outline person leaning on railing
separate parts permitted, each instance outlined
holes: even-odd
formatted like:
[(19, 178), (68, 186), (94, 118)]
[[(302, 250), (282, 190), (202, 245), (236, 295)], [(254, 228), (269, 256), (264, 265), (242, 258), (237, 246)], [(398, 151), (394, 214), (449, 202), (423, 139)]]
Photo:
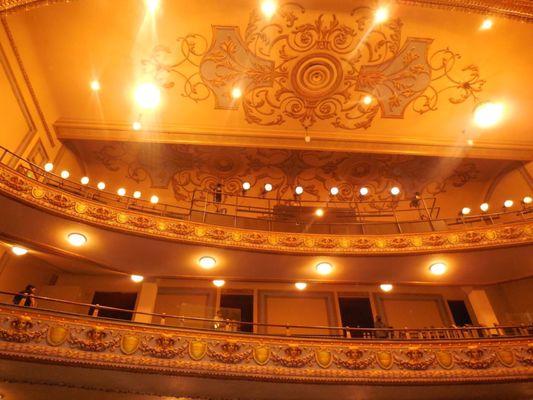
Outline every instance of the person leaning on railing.
[(28, 284), (24, 290), (17, 293), (13, 298), (13, 304), (20, 306), (29, 307), (36, 307), (35, 292), (36, 294), (36, 287), (30, 284)]

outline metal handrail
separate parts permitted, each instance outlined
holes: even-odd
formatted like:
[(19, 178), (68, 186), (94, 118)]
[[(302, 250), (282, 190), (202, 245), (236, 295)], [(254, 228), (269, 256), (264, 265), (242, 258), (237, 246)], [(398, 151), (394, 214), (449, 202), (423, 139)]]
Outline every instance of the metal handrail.
[[(429, 228), (422, 232), (438, 230), (435, 225), (439, 222), (446, 228), (470, 226), (480, 223), (492, 225), (509, 217), (519, 217), (505, 223), (532, 219), (533, 207), (524, 207), (520, 210), (511, 210), (438, 219), (440, 209), (436, 204), (436, 198), (421, 198), (419, 207), (414, 208), (402, 205), (407, 204), (412, 200), (376, 200), (368, 201), (361, 198), (355, 198), (351, 201), (340, 201), (336, 200), (318, 201), (295, 199), (274, 199), (266, 197), (244, 196), (232, 193), (222, 193), (223, 199), (235, 199), (234, 205), (208, 200), (215, 192), (202, 190), (195, 190), (188, 206), (183, 206), (160, 203), (153, 204), (146, 200), (114, 194), (62, 178), (0, 146), (0, 163), (19, 173), (23, 172), (26, 177), (77, 196), (117, 207), (154, 215), (159, 215), (171, 218), (193, 220), (193, 213), (197, 212), (201, 213), (201, 222), (206, 222), (209, 215), (221, 215), (220, 207), (235, 207), (235, 213), (227, 216), (234, 217), (230, 225), (237, 226), (239, 221), (260, 219), (268, 223), (268, 230), (273, 230), (274, 226), (281, 229), (280, 224), (290, 224), (295, 227), (301, 227), (306, 232), (308, 227), (327, 227), (330, 234), (339, 227), (359, 227), (363, 234), (373, 234), (367, 230), (373, 226), (388, 224), (396, 227), (397, 233), (402, 233), (404, 224), (427, 223)], [(353, 212), (353, 220), (340, 222), (302, 219), (301, 213), (304, 206), (324, 208), (328, 212), (342, 210)], [(298, 214), (294, 220), (288, 221), (274, 218), (274, 206), (295, 203)], [(398, 214), (418, 213), (419, 219), (400, 219)], [(266, 202), (267, 206), (247, 205), (242, 199)], [(218, 220), (212, 224), (226, 226)], [(209, 212), (212, 207), (216, 212)], [(259, 214), (263, 218), (256, 218)], [(380, 205), (377, 210), (375, 205)]]
[[(213, 326), (222, 324), (237, 327), (242, 325), (264, 328), (281, 328), (285, 330), (285, 336), (304, 337), (336, 337), (397, 340), (428, 340), (445, 339), (456, 340), (476, 338), (511, 337), (528, 337), (533, 336), (533, 324), (511, 325), (488, 327), (479, 326), (459, 327), (424, 328), (393, 328), (389, 327), (369, 328), (364, 328), (344, 326), (319, 326), (292, 324), (281, 324), (246, 322), (196, 317), (141, 311), (105, 306), (97, 304), (78, 302), (36, 295), (23, 295), (22, 299), (19, 304), (23, 303), (28, 296), (38, 300), (84, 307), (89, 308), (92, 317), (99, 317), (99, 312), (103, 310), (142, 315), (160, 318), (160, 324), (150, 323), (152, 325), (166, 326), (166, 319), (175, 319), (181, 322), (202, 322), (213, 328), (195, 328), (180, 326), (180, 328), (212, 331), (219, 331)], [(328, 331), (328, 333), (316, 335), (291, 333), (291, 329), (304, 329), (310, 331), (316, 330)], [(87, 316), (82, 314), (35, 307), (36, 310), (58, 313), (75, 316)], [(0, 291), (1, 295), (15, 296), (21, 293), (7, 291)], [(14, 306), (10, 303), (0, 302), (0, 304)], [(28, 309), (20, 305), (14, 305), (23, 309)], [(335, 336), (330, 332), (341, 332)]]

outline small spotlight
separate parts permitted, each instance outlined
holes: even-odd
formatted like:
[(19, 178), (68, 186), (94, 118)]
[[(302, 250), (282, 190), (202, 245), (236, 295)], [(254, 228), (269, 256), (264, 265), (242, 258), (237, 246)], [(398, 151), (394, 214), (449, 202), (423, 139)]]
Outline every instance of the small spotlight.
[(374, 17), (374, 23), (376, 24), (380, 24), (388, 20), (389, 16), (389, 11), (388, 7), (383, 6), (378, 8), (375, 12)]
[(16, 255), (17, 256), (22, 256), (28, 253), (28, 250), (22, 247), (18, 246), (13, 246), (11, 249), (12, 253)]
[(156, 195), (152, 195), (150, 199), (150, 202), (153, 204), (157, 204), (159, 201), (159, 197)]
[(67, 179), (71, 176), (70, 175), (69, 171), (65, 170), (63, 170), (60, 174), (61, 178), (63, 179)]
[(485, 202), (480, 205), (480, 210), (483, 212), (487, 212), (489, 209), (489, 204)]
[(208, 256), (203, 256), (205, 257), (201, 257), (198, 261), (201, 268), (202, 267), (204, 269), (211, 269), (216, 266), (216, 259), (212, 257)]
[(361, 187), (359, 191), (359, 193), (361, 196), (365, 196), (368, 195), (369, 191), (369, 189), (365, 187)]
[(136, 199), (142, 198), (141, 197), (142, 193), (140, 191), (136, 191), (133, 193), (133, 197)]
[(272, 191), (273, 187), (272, 184), (268, 183), (267, 182), (264, 186), (264, 191), (267, 192), (268, 192)]
[(446, 272), (447, 268), (446, 264), (441, 262), (437, 263), (435, 263), (430, 266), (429, 268), (430, 272), (434, 275), (442, 275)]
[(243, 181), (242, 188), (245, 192), (246, 191), (250, 190), (251, 186), (251, 184), (249, 182), (245, 181), (244, 183)]
[(493, 21), (489, 18), (486, 18), (482, 23), (480, 27), (480, 30), (487, 30), (491, 29), (493, 25)]
[(474, 140), (472, 139), (467, 139), (467, 142), (468, 146), (473, 146), (474, 144)]
[(298, 185), (295, 189), (295, 193), (298, 195), (299, 195), (303, 194), (304, 190), (303, 187), (299, 186)]
[(390, 191), (391, 195), (396, 196), (400, 194), (400, 189), (397, 187), (392, 187)]
[(82, 185), (87, 185), (90, 181), (91, 180), (87, 177), (85, 176), (81, 178), (80, 181)]
[(504, 105), (501, 103), (485, 102), (480, 104), (475, 108), (474, 113), (474, 121), (477, 126), (481, 128), (488, 128), (493, 126), (500, 122), (503, 117), (504, 111)]
[(368, 95), (367, 95), (363, 97), (363, 104), (368, 105), (370, 105), (371, 104), (373, 100), (372, 96)]
[(68, 240), (70, 244), (76, 247), (80, 247), (86, 244), (87, 240), (87, 239), (83, 234), (77, 233), (72, 233), (68, 235)]
[(380, 287), (381, 290), (385, 292), (388, 292), (392, 291), (393, 287), (393, 285), (391, 284), (381, 284)]
[(504, 204), (503, 204), (505, 208), (511, 208), (514, 204), (513, 200), (508, 200), (504, 201)]
[(145, 0), (146, 7), (150, 14), (155, 14), (159, 6), (159, 0)]
[(265, 17), (269, 19), (276, 13), (277, 7), (277, 3), (273, 0), (266, 0), (262, 2), (261, 6), (261, 10)]
[(143, 281), (144, 279), (144, 277), (140, 275), (134, 275), (134, 274), (130, 276), (131, 280), (136, 283), (139, 283)]
[(321, 208), (319, 208), (315, 210), (315, 214), (317, 217), (321, 217), (324, 216), (324, 210)]
[(462, 215), (466, 215), (470, 214), (471, 210), (469, 207), (464, 207), (463, 209), (462, 207), (461, 214)]
[(311, 136), (309, 135), (305, 135), (304, 138), (305, 143), (310, 143), (311, 141)]
[(146, 109), (153, 109), (157, 107), (160, 102), (161, 93), (159, 88), (155, 84), (151, 83), (143, 83), (136, 88), (134, 97), (137, 103), (141, 108)]
[(142, 129), (142, 125), (139, 121), (135, 121), (134, 123), (133, 121), (132, 128), (133, 130), (138, 131)]
[(117, 190), (117, 194), (122, 197), (126, 195), (126, 189), (124, 188), (120, 188)]
[(231, 96), (232, 98), (236, 100), (242, 97), (242, 91), (239, 87), (235, 87), (232, 89)]
[(46, 172), (50, 172), (52, 171), (54, 167), (53, 163), (49, 162), (44, 165), (44, 169)]
[(338, 187), (333, 187), (330, 189), (330, 193), (333, 197), (334, 196), (338, 195), (339, 191)]
[(330, 263), (324, 262), (317, 264), (316, 267), (315, 266), (317, 272), (322, 275), (327, 275), (331, 273), (333, 269), (333, 267)]
[(97, 184), (97, 188), (100, 190), (104, 190), (106, 188), (106, 184), (104, 182), (100, 182)]
[(532, 203), (533, 200), (532, 197), (528, 196), (526, 196), (522, 199), (522, 203), (525, 205), (528, 205)]
[(306, 289), (307, 287), (307, 283), (303, 282), (296, 282), (294, 285), (296, 288), (297, 289), (301, 291)]
[(226, 280), (222, 280), (220, 279), (218, 280), (213, 280), (212, 282), (214, 286), (219, 287), (219, 288), (224, 286), (226, 282), (224, 281)]
[(96, 92), (100, 90), (101, 88), (101, 86), (98, 80), (93, 80), (90, 82), (90, 86), (91, 90)]

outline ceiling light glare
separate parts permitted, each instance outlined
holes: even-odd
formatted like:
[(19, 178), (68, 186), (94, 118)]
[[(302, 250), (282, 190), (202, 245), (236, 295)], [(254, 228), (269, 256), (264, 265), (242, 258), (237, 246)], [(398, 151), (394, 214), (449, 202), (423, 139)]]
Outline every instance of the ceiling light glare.
[(62, 171), (61, 171), (60, 175), (62, 179), (67, 179), (71, 176), (70, 175), (69, 171), (65, 170), (64, 170)]
[(483, 21), (480, 27), (481, 30), (488, 30), (492, 28), (493, 26), (493, 21), (489, 18), (488, 18), (484, 20)]
[(135, 91), (135, 99), (137, 103), (141, 108), (146, 109), (153, 109), (157, 107), (160, 103), (161, 93), (159, 87), (152, 83), (145, 83), (138, 85)]
[(144, 277), (140, 275), (136, 275), (134, 274), (130, 276), (131, 280), (136, 283), (139, 283), (143, 281), (144, 279)]
[(531, 196), (526, 196), (522, 199), (522, 203), (527, 205), (531, 204), (533, 200)]
[(145, 0), (146, 7), (149, 13), (151, 14), (155, 14), (159, 6), (159, 0)]
[(461, 213), (462, 215), (466, 215), (470, 214), (471, 210), (469, 207), (464, 207), (463, 209), (462, 207)]
[(368, 195), (369, 191), (369, 189), (365, 187), (361, 187), (359, 191), (359, 193), (361, 196), (365, 196)]
[(219, 288), (224, 286), (226, 282), (225, 281), (225, 280), (220, 279), (218, 280), (213, 280), (212, 282), (214, 286), (219, 287)]
[(324, 262), (317, 264), (316, 267), (315, 266), (317, 272), (322, 275), (327, 275), (331, 273), (333, 269), (333, 267), (330, 263)]
[(238, 87), (234, 87), (232, 90), (231, 94), (232, 98), (236, 100), (242, 97), (242, 90)]
[(106, 184), (104, 182), (100, 182), (97, 184), (97, 188), (100, 190), (104, 190), (106, 188)]
[(205, 257), (201, 257), (198, 261), (200, 266), (204, 269), (211, 269), (215, 267), (216, 265), (216, 259), (210, 256), (203, 256)]
[(11, 249), (12, 253), (16, 255), (17, 256), (22, 256), (28, 253), (28, 250), (22, 247), (18, 246), (13, 246)]
[(273, 187), (272, 184), (268, 183), (267, 182), (264, 186), (265, 193), (266, 192), (268, 192), (272, 191)]
[(390, 193), (394, 196), (396, 196), (400, 194), (400, 189), (397, 187), (392, 187), (390, 191)]
[(159, 201), (159, 197), (156, 195), (152, 195), (150, 199), (150, 202), (153, 204), (157, 204)]
[(90, 86), (91, 90), (96, 92), (100, 90), (101, 88), (100, 82), (97, 80), (93, 80), (90, 82)]
[(490, 208), (488, 203), (485, 202), (480, 205), (480, 210), (483, 212), (487, 212), (489, 209)]
[(317, 217), (321, 217), (324, 216), (324, 212), (325, 213), (323, 209), (321, 208), (319, 208), (315, 210), (315, 214)]
[(133, 193), (133, 197), (136, 199), (142, 198), (141, 197), (142, 193), (140, 191), (136, 191)]
[(307, 287), (307, 283), (303, 282), (296, 282), (294, 285), (296, 288), (297, 289), (301, 291), (306, 289)]
[(338, 187), (333, 187), (330, 189), (330, 193), (333, 197), (334, 196), (338, 195), (339, 191)]
[(474, 113), (474, 122), (478, 127), (483, 128), (488, 128), (494, 126), (499, 123), (502, 119), (504, 114), (504, 105), (501, 103), (485, 102), (480, 104), (475, 108)]
[(432, 264), (429, 268), (430, 272), (434, 275), (442, 275), (446, 272), (447, 268), (446, 264), (441, 262), (440, 262)]
[(503, 205), (504, 205), (505, 208), (511, 208), (514, 204), (513, 200), (506, 200)]
[(389, 11), (388, 7), (384, 6), (382, 6), (377, 9), (374, 14), (374, 23), (376, 24), (380, 24), (388, 20), (389, 16)]
[(117, 194), (122, 197), (126, 195), (126, 189), (124, 188), (120, 188), (117, 190)]
[(261, 3), (261, 10), (264, 16), (269, 19), (276, 13), (277, 9), (277, 5), (276, 1), (272, 0), (266, 0)]
[(142, 129), (142, 125), (139, 121), (135, 121), (134, 123), (133, 121), (132, 128), (133, 130), (138, 131)]
[(81, 178), (80, 181), (82, 185), (87, 185), (90, 181), (89, 177), (88, 177), (85, 176)]
[(54, 167), (53, 163), (49, 162), (44, 165), (44, 169), (46, 172), (50, 172), (52, 171)]
[(380, 289), (384, 292), (388, 292), (392, 291), (393, 287), (393, 286), (394, 285), (386, 283), (388, 284), (382, 284), (380, 285)]
[(77, 233), (72, 233), (68, 235), (68, 240), (70, 244), (76, 247), (80, 247), (86, 244), (87, 240), (87, 239), (83, 234)]
[(368, 95), (367, 95), (363, 97), (363, 104), (368, 105), (370, 105), (371, 104), (373, 100), (372, 96)]
[(298, 185), (295, 189), (295, 193), (298, 195), (299, 195), (303, 194), (304, 190), (303, 187), (299, 186)]
[(243, 190), (246, 191), (250, 190), (251, 186), (250, 182), (243, 182), (242, 187)]

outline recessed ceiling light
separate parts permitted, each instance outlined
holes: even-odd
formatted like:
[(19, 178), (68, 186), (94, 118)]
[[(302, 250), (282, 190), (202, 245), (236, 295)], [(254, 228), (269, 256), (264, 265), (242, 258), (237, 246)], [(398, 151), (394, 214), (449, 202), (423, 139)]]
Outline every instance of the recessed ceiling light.
[(466, 215), (470, 214), (471, 210), (469, 207), (464, 207), (463, 209), (462, 207), (461, 213), (462, 215)]
[(388, 7), (382, 6), (377, 9), (374, 14), (374, 23), (379, 24), (380, 24), (388, 20), (389, 16), (389, 11)]
[(265, 17), (270, 18), (275, 14), (277, 9), (277, 5), (276, 1), (272, 0), (266, 0), (261, 3), (261, 10)]
[(82, 185), (87, 185), (90, 181), (89, 177), (88, 177), (85, 176), (81, 178), (80, 181)]
[(142, 193), (140, 191), (136, 191), (133, 193), (133, 197), (136, 199), (142, 198), (141, 197)]
[(159, 6), (159, 0), (145, 0), (146, 7), (150, 14), (154, 14), (157, 10)]
[(238, 99), (242, 97), (242, 90), (238, 87), (234, 87), (232, 90), (231, 95), (233, 99)]
[(336, 196), (339, 192), (339, 191), (338, 187), (332, 187), (330, 190), (330, 194), (334, 196)]
[(142, 125), (139, 121), (135, 121), (134, 123), (133, 121), (132, 128), (133, 130), (138, 131), (142, 129)]
[(99, 91), (101, 88), (100, 82), (97, 80), (92, 80), (90, 83), (90, 87), (92, 91)]
[(214, 257), (208, 256), (203, 256), (205, 257), (201, 257), (198, 261), (200, 266), (204, 269), (211, 269), (215, 267), (216, 265), (216, 260)]
[(264, 186), (265, 193), (266, 192), (268, 192), (272, 191), (273, 187), (272, 184), (268, 183), (267, 182)]
[(480, 205), (480, 210), (483, 212), (487, 212), (489, 209), (489, 204), (485, 202)]
[(528, 196), (526, 196), (522, 199), (522, 203), (525, 204), (531, 204), (533, 200), (532, 197)]
[(226, 283), (225, 280), (218, 279), (220, 280), (214, 280), (212, 281), (213, 285), (215, 285), (217, 287), (223, 287), (225, 284)]
[(120, 188), (117, 190), (117, 194), (122, 197), (126, 195), (126, 189), (124, 188)]
[(391, 188), (390, 192), (393, 196), (397, 196), (400, 192), (400, 190), (397, 186)]
[(140, 275), (136, 275), (134, 274), (130, 276), (131, 280), (134, 282), (138, 283), (143, 281), (144, 279), (144, 277)]
[(99, 182), (97, 185), (97, 188), (100, 190), (104, 190), (106, 186), (107, 185), (103, 182)]
[(135, 91), (135, 99), (137, 103), (141, 108), (146, 109), (154, 109), (159, 105), (160, 101), (161, 93), (159, 87), (152, 83), (145, 83), (138, 85)]
[(243, 190), (247, 191), (248, 190), (251, 188), (251, 184), (248, 182), (243, 182), (242, 186)]
[(69, 243), (73, 245), (73, 246), (80, 247), (86, 244), (87, 240), (87, 239), (83, 234), (77, 233), (72, 233), (68, 235), (68, 239)]
[(501, 103), (485, 102), (480, 104), (475, 108), (474, 113), (474, 121), (477, 126), (481, 128), (488, 128), (494, 126), (502, 120), (504, 112), (504, 105)]
[(482, 23), (480, 27), (481, 30), (487, 30), (491, 29), (493, 25), (493, 21), (490, 18), (486, 18)]
[(372, 96), (368, 95), (367, 95), (363, 97), (363, 102), (365, 105), (369, 105), (371, 104), (373, 100)]
[(381, 290), (385, 292), (388, 292), (392, 291), (393, 287), (393, 285), (391, 284), (381, 284), (380, 287)]
[(152, 195), (150, 199), (150, 202), (153, 204), (157, 204), (159, 201), (159, 197), (155, 195)]
[(327, 275), (331, 273), (333, 269), (333, 267), (330, 263), (324, 262), (317, 264), (316, 267), (315, 266), (317, 272), (322, 275)]
[(11, 249), (14, 255), (15, 254), (17, 256), (21, 256), (27, 254), (28, 252), (28, 250), (22, 247), (18, 246), (13, 246)]
[(62, 170), (60, 174), (61, 178), (66, 179), (67, 179), (71, 176), (70, 175), (69, 171), (65, 170)]
[(304, 191), (303, 187), (299, 186), (298, 185), (295, 189), (295, 193), (298, 195), (301, 195)]
[(368, 195), (369, 191), (369, 189), (365, 187), (361, 187), (359, 191), (360, 195), (363, 196), (364, 196)]
[(44, 169), (46, 172), (50, 172), (52, 171), (54, 167), (53, 163), (49, 162), (44, 165)]
[(474, 144), (474, 140), (472, 139), (467, 139), (467, 143), (469, 146), (473, 146)]
[(324, 216), (324, 210), (321, 208), (319, 208), (315, 210), (315, 214), (317, 217), (321, 217)]
[(513, 200), (505, 200), (504, 202), (504, 206), (505, 208), (509, 208), (513, 206), (514, 204)]
[(442, 275), (446, 272), (447, 268), (446, 264), (441, 262), (440, 262), (432, 264), (429, 268), (430, 272), (435, 275)]
[(297, 282), (293, 285), (297, 288), (295, 289), (301, 290), (305, 290), (307, 287), (307, 283), (303, 282)]

